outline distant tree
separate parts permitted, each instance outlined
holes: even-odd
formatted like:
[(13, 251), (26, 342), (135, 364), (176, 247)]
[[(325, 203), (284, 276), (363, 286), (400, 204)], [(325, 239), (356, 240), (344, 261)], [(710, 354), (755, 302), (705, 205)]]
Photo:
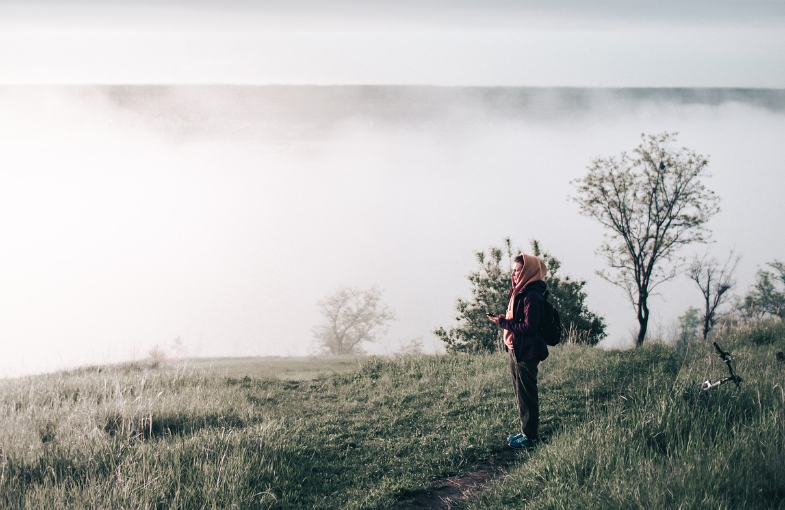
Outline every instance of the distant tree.
[(315, 327), (313, 331), (320, 344), (327, 353), (336, 355), (343, 354), (360, 354), (364, 352), (361, 344), (375, 342), (387, 329), (390, 321), (395, 320), (395, 314), (390, 308), (381, 302), (381, 290), (376, 285), (366, 290), (353, 287), (341, 287), (334, 293), (319, 301), (317, 305), (324, 318), (324, 323)]
[[(785, 264), (776, 260), (767, 264), (780, 274), (762, 270), (758, 270), (755, 284), (745, 297), (740, 307), (743, 315), (748, 318), (761, 318), (767, 315), (785, 319)], [(781, 283), (784, 291), (776, 290)]]
[(598, 158), (591, 163), (587, 177), (575, 181), (578, 193), (575, 199), (584, 215), (594, 218), (611, 232), (597, 252), (604, 256), (614, 274), (603, 271), (597, 272), (601, 277), (625, 290), (636, 312), (639, 325), (636, 346), (642, 345), (646, 336), (650, 314), (649, 297), (658, 285), (675, 277), (679, 270), (681, 259), (676, 258), (677, 250), (687, 244), (705, 241), (708, 231), (705, 224), (719, 209), (717, 196), (700, 182), (708, 164), (707, 158), (685, 148), (672, 150), (671, 144), (676, 141), (676, 133), (665, 133), (657, 135), (641, 135), (642, 141), (633, 151), (633, 156), (623, 152), (620, 157)]
[(148, 351), (147, 360), (146, 360), (150, 367), (156, 368), (166, 363), (168, 359), (165, 349), (156, 344), (155, 346)]
[(423, 349), (424, 347), (422, 337), (415, 337), (410, 340), (405, 344), (400, 347), (396, 354), (401, 355), (418, 355), (423, 353)]
[(188, 351), (187, 347), (181, 336), (178, 336), (173, 340), (171, 348), (174, 354), (175, 358), (179, 360), (183, 360), (187, 357)]
[(700, 310), (694, 307), (689, 307), (679, 318), (679, 338), (678, 340), (681, 345), (686, 344), (698, 337), (702, 321), (699, 316)]
[(696, 256), (687, 271), (687, 276), (697, 284), (703, 294), (702, 333), (704, 340), (708, 338), (709, 333), (722, 315), (718, 309), (730, 299), (729, 291), (736, 285), (733, 276), (741, 256), (734, 256), (733, 250), (731, 250), (726, 261), (722, 264), (715, 258), (708, 258), (708, 252), (701, 258)]
[[(472, 300), (458, 299), (456, 305), (458, 326), (445, 330), (442, 326), (433, 333), (442, 340), (449, 351), (472, 352), (492, 352), (502, 348), (502, 330), (487, 319), (486, 312), (505, 313), (509, 301), (508, 294), (511, 284), (512, 259), (522, 250), (513, 251), (511, 240), (507, 237), (502, 248), (490, 247), (488, 251), (474, 253), (481, 269), (468, 275), (471, 286)], [(544, 281), (548, 287), (548, 298), (558, 309), (564, 326), (577, 342), (593, 345), (606, 336), (604, 320), (589, 310), (586, 305), (585, 281), (572, 279), (568, 276), (563, 278), (558, 274), (561, 264), (557, 258), (542, 250), (538, 241), (532, 240), (531, 245), (533, 254), (543, 260), (550, 270)]]

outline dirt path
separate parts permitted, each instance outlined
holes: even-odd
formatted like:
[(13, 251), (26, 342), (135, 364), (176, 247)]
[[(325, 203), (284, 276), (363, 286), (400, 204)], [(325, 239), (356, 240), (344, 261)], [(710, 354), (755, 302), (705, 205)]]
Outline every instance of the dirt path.
[(463, 475), (443, 479), (437, 482), (428, 490), (414, 496), (397, 507), (397, 510), (448, 510), (455, 509), (461, 503), (478, 496), (490, 482), (504, 474), (506, 468), (515, 462), (519, 452), (511, 451), (511, 455), (493, 464)]

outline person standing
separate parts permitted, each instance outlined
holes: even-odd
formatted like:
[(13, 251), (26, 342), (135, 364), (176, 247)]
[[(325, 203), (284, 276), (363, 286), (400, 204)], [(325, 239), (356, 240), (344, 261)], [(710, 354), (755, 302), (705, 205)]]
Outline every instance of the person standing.
[(537, 380), (539, 363), (548, 357), (547, 345), (539, 331), (539, 327), (547, 286), (543, 280), (547, 272), (547, 267), (543, 261), (533, 255), (521, 254), (514, 259), (512, 275), (512, 286), (509, 292), (509, 302), (505, 315), (489, 315), (488, 319), (504, 329), (504, 343), (510, 357), (510, 364), (514, 391), (520, 418), (521, 432), (508, 437), (509, 445), (514, 449), (533, 448), (539, 439), (539, 406)]

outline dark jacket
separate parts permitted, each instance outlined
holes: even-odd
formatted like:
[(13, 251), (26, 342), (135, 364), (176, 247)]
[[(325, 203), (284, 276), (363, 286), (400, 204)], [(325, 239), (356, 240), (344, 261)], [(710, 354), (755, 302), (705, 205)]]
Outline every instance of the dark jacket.
[(544, 281), (538, 280), (527, 285), (522, 292), (516, 295), (513, 308), (513, 319), (500, 318), (499, 324), (503, 328), (513, 332), (514, 336), (513, 343), (517, 362), (528, 361), (544, 361), (548, 356), (547, 345), (538, 330), (543, 307), (544, 297), (547, 287)]

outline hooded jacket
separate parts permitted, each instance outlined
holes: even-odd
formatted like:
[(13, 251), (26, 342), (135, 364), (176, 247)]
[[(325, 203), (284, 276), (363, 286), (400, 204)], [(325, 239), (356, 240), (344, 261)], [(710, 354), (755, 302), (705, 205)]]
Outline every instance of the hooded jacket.
[(544, 361), (548, 356), (547, 345), (538, 330), (543, 308), (544, 295), (548, 287), (543, 280), (537, 280), (526, 285), (519, 294), (515, 296), (513, 307), (513, 320), (500, 317), (499, 324), (502, 328), (512, 332), (514, 336), (513, 341), (516, 362), (531, 361)]

